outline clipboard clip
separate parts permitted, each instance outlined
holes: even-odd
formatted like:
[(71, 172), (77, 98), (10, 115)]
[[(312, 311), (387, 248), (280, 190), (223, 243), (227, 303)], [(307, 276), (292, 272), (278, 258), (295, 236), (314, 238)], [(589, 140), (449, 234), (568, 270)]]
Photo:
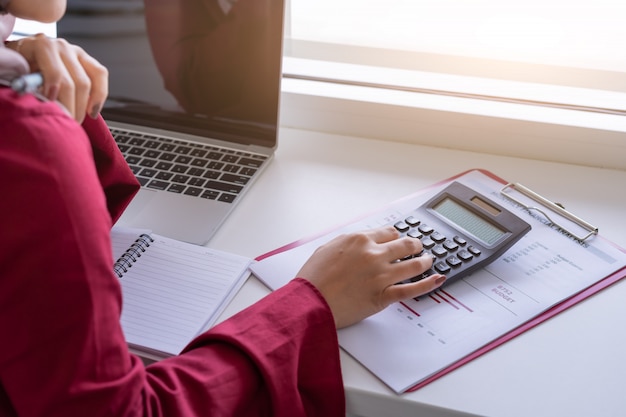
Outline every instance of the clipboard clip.
[[(540, 213), (549, 221), (549, 224), (565, 232), (582, 243), (590, 237), (598, 234), (598, 228), (578, 217), (566, 210), (561, 204), (552, 202), (522, 185), (518, 183), (509, 183), (500, 190), (500, 194), (504, 197), (516, 203), (528, 211), (536, 211)], [(541, 208), (529, 205), (512, 196), (510, 190), (514, 190), (538, 203), (544, 207), (556, 213), (574, 223), (588, 233), (585, 235), (581, 235), (573, 232), (555, 221)]]

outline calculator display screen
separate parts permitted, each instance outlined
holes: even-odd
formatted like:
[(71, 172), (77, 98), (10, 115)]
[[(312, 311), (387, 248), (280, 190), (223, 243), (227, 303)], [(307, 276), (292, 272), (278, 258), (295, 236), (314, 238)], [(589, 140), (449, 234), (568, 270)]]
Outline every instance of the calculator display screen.
[(485, 219), (450, 198), (445, 198), (431, 208), (436, 212), (443, 217), (485, 243), (490, 246), (496, 242), (507, 233), (506, 231), (485, 220)]

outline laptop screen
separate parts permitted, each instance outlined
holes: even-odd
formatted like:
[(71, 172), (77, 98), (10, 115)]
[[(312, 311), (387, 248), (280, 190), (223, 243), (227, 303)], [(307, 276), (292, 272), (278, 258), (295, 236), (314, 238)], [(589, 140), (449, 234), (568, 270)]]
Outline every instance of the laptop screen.
[(109, 69), (109, 97), (102, 112), (106, 120), (142, 125), (245, 144), (274, 147), (276, 143), (281, 75), (283, 17), (283, 0), (69, 0), (66, 16), (57, 24), (58, 36), (82, 47)]

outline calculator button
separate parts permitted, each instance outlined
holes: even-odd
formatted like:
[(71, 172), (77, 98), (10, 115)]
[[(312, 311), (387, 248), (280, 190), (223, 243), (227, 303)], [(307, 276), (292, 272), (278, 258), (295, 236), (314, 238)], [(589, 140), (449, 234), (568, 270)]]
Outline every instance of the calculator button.
[(419, 231), (424, 234), (427, 235), (433, 232), (434, 230), (433, 228), (427, 225), (423, 224), (418, 227), (418, 229)]
[(413, 216), (410, 216), (406, 218), (405, 221), (408, 225), (414, 227), (419, 225), (421, 221)]
[(427, 249), (428, 249), (432, 248), (435, 244), (435, 242), (429, 238), (427, 237), (422, 240), (422, 246)]
[(467, 251), (465, 250), (460, 250), (462, 251), (458, 252), (456, 256), (463, 261), (467, 261), (466, 262), (472, 259), (473, 257), (473, 255)]
[(401, 233), (403, 233), (409, 230), (409, 226), (403, 221), (400, 221), (396, 223), (395, 222), (394, 227)]
[(477, 248), (473, 246), (468, 246), (467, 250), (472, 254), (475, 256), (477, 256), (481, 255), (482, 252)]
[(465, 246), (467, 243), (467, 241), (463, 238), (459, 236), (455, 236), (453, 239), (455, 242), (461, 246)]
[(418, 239), (421, 239), (423, 236), (423, 234), (419, 232), (419, 231), (415, 229), (411, 229), (407, 234), (407, 236)]
[(442, 234), (438, 232), (435, 231), (431, 236), (431, 239), (438, 243), (440, 243), (446, 240), (446, 237)]
[(438, 245), (431, 249), (432, 254), (438, 257), (442, 257), (447, 255), (448, 253), (446, 249), (439, 245)]
[(440, 261), (434, 265), (434, 269), (439, 273), (441, 274), (445, 274), (451, 271), (451, 269), (449, 265), (445, 262), (444, 261)]
[(458, 244), (456, 243), (452, 240), (447, 240), (443, 243), (443, 247), (449, 251), (453, 251), (459, 248)]
[(449, 265), (453, 267), (457, 267), (461, 265), (462, 263), (458, 258), (454, 256), (451, 256), (447, 258), (446, 261)]

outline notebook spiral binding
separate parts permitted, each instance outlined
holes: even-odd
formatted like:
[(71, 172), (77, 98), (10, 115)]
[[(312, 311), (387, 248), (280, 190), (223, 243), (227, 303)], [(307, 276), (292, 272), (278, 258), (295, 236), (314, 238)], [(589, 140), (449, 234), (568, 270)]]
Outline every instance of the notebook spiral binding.
[(128, 271), (128, 268), (132, 267), (132, 264), (136, 262), (137, 258), (141, 257), (141, 253), (145, 252), (146, 248), (150, 246), (150, 243), (154, 241), (152, 237), (146, 234), (141, 234), (126, 251), (114, 264), (114, 271), (120, 279), (122, 278), (124, 273)]

